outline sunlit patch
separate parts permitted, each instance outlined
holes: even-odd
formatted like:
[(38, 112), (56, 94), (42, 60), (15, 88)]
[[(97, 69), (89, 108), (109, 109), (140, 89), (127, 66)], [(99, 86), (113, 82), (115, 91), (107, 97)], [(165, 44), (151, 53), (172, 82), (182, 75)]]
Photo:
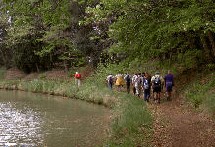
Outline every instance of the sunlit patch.
[(0, 146), (35, 146), (42, 145), (43, 139), (42, 131), (41, 130), (42, 120), (39, 115), (38, 112), (36, 112), (31, 109), (26, 107), (21, 110), (17, 109), (14, 105), (16, 104), (8, 103), (0, 103)]

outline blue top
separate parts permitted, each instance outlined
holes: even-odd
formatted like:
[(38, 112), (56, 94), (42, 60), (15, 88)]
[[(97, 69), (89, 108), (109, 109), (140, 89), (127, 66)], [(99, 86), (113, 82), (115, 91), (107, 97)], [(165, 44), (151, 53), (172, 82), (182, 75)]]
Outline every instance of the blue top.
[(169, 82), (173, 82), (171, 83), (175, 82), (173, 81), (174, 77), (173, 74), (167, 74), (164, 79), (165, 81), (165, 83)]

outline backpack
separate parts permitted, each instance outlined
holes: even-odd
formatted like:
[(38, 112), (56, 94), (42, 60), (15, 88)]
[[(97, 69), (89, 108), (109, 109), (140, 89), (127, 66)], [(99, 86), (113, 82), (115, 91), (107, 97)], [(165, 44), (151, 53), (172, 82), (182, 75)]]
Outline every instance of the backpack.
[(149, 81), (146, 79), (143, 80), (143, 85), (144, 89), (149, 89)]
[(109, 83), (112, 84), (113, 82), (113, 77), (111, 75), (109, 78)]
[(79, 79), (81, 78), (81, 74), (76, 74), (76, 78)]
[(130, 83), (131, 81), (130, 75), (126, 75), (125, 79), (127, 83)]
[(156, 77), (154, 81), (154, 86), (156, 87), (160, 87), (161, 86), (161, 82), (160, 77)]

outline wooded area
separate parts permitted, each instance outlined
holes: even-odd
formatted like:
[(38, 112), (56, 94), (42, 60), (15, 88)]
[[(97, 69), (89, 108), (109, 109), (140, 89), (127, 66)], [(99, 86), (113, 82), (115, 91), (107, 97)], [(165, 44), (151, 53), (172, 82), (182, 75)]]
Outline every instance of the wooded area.
[(91, 64), (94, 68), (101, 62), (103, 63), (120, 61), (129, 62), (135, 59), (139, 60), (158, 59), (162, 62), (166, 62), (187, 68), (197, 67), (203, 65), (214, 65), (215, 59), (215, 14), (215, 9), (214, 0), (2, 0), (0, 3), (1, 7), (0, 28), (0, 64), (9, 68), (14, 66), (28, 73), (38, 71), (48, 70), (58, 67), (62, 67), (66, 69)]

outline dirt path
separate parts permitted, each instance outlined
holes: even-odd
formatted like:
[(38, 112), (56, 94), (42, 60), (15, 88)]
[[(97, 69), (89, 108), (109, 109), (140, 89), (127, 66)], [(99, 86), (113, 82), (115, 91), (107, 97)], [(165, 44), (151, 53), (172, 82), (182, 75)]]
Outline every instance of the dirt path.
[(153, 141), (153, 146), (156, 147), (215, 147), (215, 124), (211, 118), (202, 113), (195, 111), (186, 104), (184, 103), (182, 98), (176, 97), (171, 101), (166, 101), (164, 98), (159, 106), (159, 104), (148, 104), (149, 108), (153, 113), (155, 121), (153, 128), (154, 132)]

